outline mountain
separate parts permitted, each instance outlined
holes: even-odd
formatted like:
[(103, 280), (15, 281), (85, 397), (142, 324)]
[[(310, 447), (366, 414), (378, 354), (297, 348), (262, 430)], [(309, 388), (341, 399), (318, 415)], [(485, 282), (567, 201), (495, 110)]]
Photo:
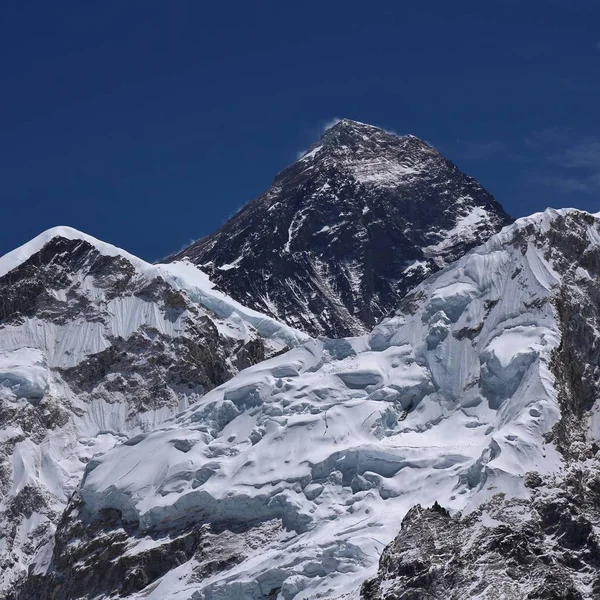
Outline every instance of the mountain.
[(153, 266), (123, 251), (70, 228), (60, 227), (48, 231), (0, 259), (0, 598), (24, 576), (30, 563), (43, 564), (45, 554), (52, 553), (54, 530), (69, 499), (80, 483), (86, 463), (115, 444), (152, 429), (246, 367), (306, 340), (307, 336), (243, 306), (214, 289), (209, 279), (188, 262)]
[(321, 337), (241, 371), (176, 416), (87, 461), (83, 477), (61, 519), (52, 545), (36, 554), (24, 586), (12, 596), (21, 600), (125, 597), (150, 600), (316, 599), (465, 598), (520, 600), (598, 597), (599, 549), (598, 408), (600, 370), (600, 217), (572, 209), (552, 210), (521, 219), (427, 279), (407, 295), (396, 313), (362, 336), (333, 340)]
[(251, 307), (313, 335), (337, 337), (364, 333), (397, 307), (400, 298), (417, 283), (482, 242), (512, 221), (489, 193), (428, 144), (413, 136), (398, 136), (372, 126), (345, 119), (332, 127), (296, 162), (282, 171), (268, 190), (237, 213), (221, 228), (174, 256), (173, 260), (188, 259), (208, 273), (213, 281), (230, 296)]

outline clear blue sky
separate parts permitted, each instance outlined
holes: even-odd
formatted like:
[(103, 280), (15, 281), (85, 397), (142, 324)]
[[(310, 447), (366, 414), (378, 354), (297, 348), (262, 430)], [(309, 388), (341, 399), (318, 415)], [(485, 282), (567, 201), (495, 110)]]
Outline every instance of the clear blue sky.
[(600, 211), (600, 0), (531, 0), (392, 2), (321, 1), (291, 2), (114, 1), (92, 2), (4, 0), (0, 4), (0, 53), (2, 86), (0, 90), (0, 255), (55, 224), (71, 225), (153, 261), (214, 230), (236, 210), (268, 187), (276, 173), (317, 137), (326, 123), (337, 117), (346, 117), (425, 138), (490, 190), (512, 215), (519, 216), (551, 206), (573, 206)]

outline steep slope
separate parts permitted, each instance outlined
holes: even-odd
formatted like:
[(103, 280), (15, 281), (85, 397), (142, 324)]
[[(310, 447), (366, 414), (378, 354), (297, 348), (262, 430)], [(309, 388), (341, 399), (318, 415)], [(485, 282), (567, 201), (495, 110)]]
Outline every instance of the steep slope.
[(473, 179), (465, 175), (429, 145), (413, 136), (400, 137), (370, 126), (345, 119), (330, 129), (296, 162), (281, 172), (267, 191), (245, 207), (216, 232), (200, 240), (173, 258), (187, 258), (204, 269), (225, 292), (239, 301), (313, 335), (322, 334), (334, 337), (364, 333), (398, 306), (399, 298), (424, 278), (482, 242), (511, 221), (498, 203)]
[[(452, 526), (440, 527), (440, 553), (456, 552), (451, 540), (473, 543), (457, 565), (457, 598), (472, 597), (473, 576), (482, 582), (476, 597), (492, 600), (497, 585), (506, 583), (506, 600), (558, 597), (531, 594), (518, 580), (525, 569), (512, 570), (489, 554), (495, 544), (483, 545), (485, 527), (496, 527), (504, 513), (512, 518), (492, 535), (500, 547), (507, 527), (514, 531), (518, 550), (523, 531), (513, 521), (529, 523), (550, 566), (556, 560), (579, 598), (593, 598), (597, 524), (582, 524), (581, 535), (545, 543), (542, 535), (560, 535), (568, 513), (548, 510), (545, 528), (519, 507), (570, 495), (569, 474), (596, 452), (600, 337), (600, 218), (576, 210), (549, 211), (517, 221), (446, 269), (428, 279), (405, 298), (400, 311), (364, 336), (338, 340), (317, 339), (242, 372), (157, 429), (139, 436), (88, 462), (82, 484), (63, 515), (52, 554), (37, 560), (19, 598), (106, 598), (119, 595), (131, 598), (189, 600), (356, 598), (364, 578), (375, 574), (380, 553), (398, 531), (402, 518), (419, 519), (415, 505), (441, 504), (447, 510), (473, 516), (456, 528), (475, 526), (473, 536), (454, 537)], [(443, 556), (418, 557), (433, 547), (434, 536), (423, 535), (423, 548), (414, 545), (431, 523), (449, 520), (438, 506), (421, 525), (405, 526), (413, 541), (399, 547), (412, 555), (395, 571), (393, 547), (385, 552), (380, 575), (362, 591), (370, 598), (446, 598), (447, 587), (426, 588), (427, 581), (436, 581), (437, 571), (427, 574), (427, 565), (443, 563)], [(412, 570), (424, 588), (405, 595), (404, 576)], [(568, 543), (580, 545), (570, 557), (562, 551)], [(594, 503), (595, 494), (580, 497)]]
[[(483, 600), (588, 600), (600, 598), (600, 429), (598, 420), (600, 389), (600, 214), (594, 216), (575, 211), (563, 211), (544, 224), (538, 245), (555, 270), (552, 299), (561, 340), (553, 352), (549, 367), (554, 377), (554, 389), (562, 416), (544, 439), (559, 448), (564, 467), (547, 475), (531, 472), (523, 479), (528, 493), (519, 499), (503, 494), (503, 489), (472, 512), (450, 514), (439, 505), (427, 510), (417, 505), (405, 516), (400, 533), (382, 554), (377, 575), (362, 586), (361, 600), (409, 599), (414, 600), (460, 600), (473, 597)], [(527, 235), (516, 240), (523, 252), (534, 231), (531, 223), (524, 231)]]
[(90, 457), (135, 434), (150, 429), (197, 400), (208, 391), (248, 366), (303, 340), (306, 336), (244, 307), (215, 290), (206, 276), (190, 264), (151, 265), (121, 250), (69, 228), (54, 228), (0, 259), (0, 596), (23, 576), (32, 557), (41, 555), (52, 541), (54, 528)]

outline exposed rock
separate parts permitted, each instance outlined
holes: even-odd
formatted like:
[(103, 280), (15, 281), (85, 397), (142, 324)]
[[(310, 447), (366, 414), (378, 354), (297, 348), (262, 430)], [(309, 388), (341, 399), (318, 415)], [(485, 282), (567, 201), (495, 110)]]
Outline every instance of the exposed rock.
[(580, 600), (596, 598), (600, 596), (600, 538), (598, 534), (600, 515), (598, 461), (594, 459), (583, 466), (569, 469), (563, 477), (546, 479), (543, 485), (536, 486), (529, 500), (510, 499), (499, 494), (470, 514), (453, 516), (436, 508), (413, 507), (405, 517), (399, 535), (384, 551), (380, 559), (377, 577), (362, 584), (361, 595), (362, 600), (457, 600), (475, 597), (490, 600), (501, 598), (508, 600)]

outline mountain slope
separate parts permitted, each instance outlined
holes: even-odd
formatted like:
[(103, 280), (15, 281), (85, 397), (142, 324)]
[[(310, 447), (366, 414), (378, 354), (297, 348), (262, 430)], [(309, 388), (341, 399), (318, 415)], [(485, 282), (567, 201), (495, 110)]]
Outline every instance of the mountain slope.
[[(544, 442), (553, 444), (561, 453), (562, 467), (548, 474), (529, 472), (523, 479), (528, 493), (514, 498), (499, 486), (495, 494), (474, 511), (451, 515), (438, 505), (426, 510), (418, 505), (405, 516), (399, 535), (382, 552), (377, 575), (362, 586), (361, 600), (383, 600), (387, 598), (446, 600), (460, 600), (467, 597), (494, 600), (500, 596), (509, 600), (590, 600), (600, 597), (600, 403), (600, 229), (599, 214), (591, 215), (577, 211), (547, 211), (548, 218), (537, 227), (531, 221), (514, 243), (524, 252), (530, 253), (532, 237), (553, 269), (551, 289), (556, 328), (561, 334), (560, 344), (553, 350), (549, 366), (554, 376), (554, 391), (560, 410), (560, 419), (544, 437)], [(536, 390), (527, 390), (534, 398)]]
[(206, 276), (190, 264), (151, 265), (127, 253), (70, 228), (60, 227), (48, 231), (0, 259), (0, 596), (24, 575), (32, 558), (51, 550), (54, 528), (70, 496), (79, 484), (85, 464), (94, 456), (138, 433), (153, 428), (247, 366), (306, 339), (305, 335), (241, 305), (215, 290)]
[[(491, 536), (501, 544), (507, 525), (518, 537), (528, 521), (549, 566), (543, 570), (559, 563), (575, 598), (593, 598), (593, 565), (598, 532), (593, 505), (587, 505), (588, 525), (580, 518), (582, 536), (556, 540), (562, 522), (570, 530), (566, 512), (559, 507), (554, 528), (550, 510), (546, 530), (519, 506), (571, 495), (569, 476), (597, 452), (600, 332), (600, 218), (576, 210), (548, 211), (516, 222), (436, 275), (430, 277), (406, 297), (400, 310), (362, 337), (313, 341), (245, 370), (151, 433), (141, 434), (88, 463), (81, 486), (70, 501), (57, 532), (53, 552), (37, 559), (19, 598), (108, 598), (118, 594), (129, 598), (189, 600), (356, 598), (363, 579), (376, 573), (378, 558), (408, 512), (406, 530), (424, 545), (407, 544), (413, 555), (404, 556), (402, 541), (397, 569), (394, 548), (387, 549), (379, 576), (363, 590), (366, 598), (386, 598), (388, 588), (404, 598), (446, 598), (447, 587), (426, 587), (439, 573), (426, 574), (405, 596), (404, 564), (417, 575), (443, 560), (433, 551), (420, 560), (436, 536), (419, 536), (429, 525), (440, 527), (440, 551), (452, 558), (452, 540), (485, 542), (485, 529), (511, 518)], [(471, 597), (473, 579), (489, 574), (493, 585), (478, 587), (482, 600), (496, 598), (497, 585), (505, 585), (507, 600), (560, 597), (535, 594), (518, 580), (524, 569), (510, 569), (492, 554), (498, 547), (481, 543), (457, 566), (457, 598)], [(436, 501), (452, 512), (474, 515), (454, 527), (438, 507), (419, 525), (416, 504), (431, 506)], [(585, 492), (578, 501), (594, 502), (597, 495)]]
[(315, 335), (324, 334), (333, 337), (363, 333), (396, 308), (401, 297), (426, 276), (451, 262), (511, 221), (498, 203), (473, 179), (465, 175), (429, 145), (413, 136), (401, 137), (362, 123), (344, 120), (328, 130), (297, 162), (282, 171), (264, 194), (247, 205), (216, 232), (200, 240), (173, 257), (177, 260), (185, 257), (201, 267), (227, 294), (254, 308)]

